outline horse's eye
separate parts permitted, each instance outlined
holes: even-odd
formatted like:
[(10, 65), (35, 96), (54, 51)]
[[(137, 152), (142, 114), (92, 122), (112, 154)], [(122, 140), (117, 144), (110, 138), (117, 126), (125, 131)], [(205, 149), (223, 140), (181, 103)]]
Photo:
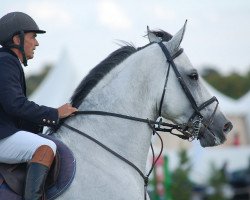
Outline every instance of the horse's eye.
[(197, 72), (194, 72), (188, 75), (192, 80), (198, 80), (199, 76)]

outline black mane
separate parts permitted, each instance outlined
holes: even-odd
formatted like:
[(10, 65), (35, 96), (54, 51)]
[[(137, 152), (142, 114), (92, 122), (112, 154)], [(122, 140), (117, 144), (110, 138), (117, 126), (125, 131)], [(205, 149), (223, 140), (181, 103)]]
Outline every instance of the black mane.
[[(78, 108), (81, 104), (85, 98), (90, 92), (98, 83), (101, 80), (114, 68), (131, 55), (137, 51), (138, 51), (148, 46), (148, 45), (145, 46), (137, 49), (131, 45), (127, 45), (120, 48), (112, 53), (105, 59), (90, 71), (88, 75), (83, 79), (74, 92), (71, 98), (71, 102), (72, 106)], [(172, 37), (173, 36), (164, 31), (160, 30), (161, 31), (153, 31), (154, 34), (162, 39), (162, 41), (169, 41)], [(54, 127), (49, 129), (49, 133), (51, 134), (57, 131), (65, 120), (66, 119), (62, 119), (58, 125)]]
[[(109, 73), (114, 67), (118, 65), (128, 57), (132, 54), (136, 52), (137, 50), (135, 47), (127, 45), (122, 47), (115, 51), (111, 54), (104, 60), (91, 70), (88, 75), (84, 78), (74, 92), (71, 98), (71, 102), (72, 106), (78, 108), (84, 99), (89, 93), (105, 75)], [(164, 31), (160, 30), (158, 31), (153, 31), (154, 34), (162, 39), (162, 41), (169, 41), (172, 37), (172, 35)], [(143, 48), (138, 48), (141, 49)]]
[(118, 65), (128, 57), (132, 54), (137, 51), (135, 47), (129, 46), (124, 46), (119, 49), (115, 51), (111, 54), (104, 60), (89, 72), (89, 74), (84, 78), (76, 89), (71, 98), (71, 103), (74, 107), (78, 108), (84, 99), (89, 93), (105, 75), (109, 73), (114, 67)]

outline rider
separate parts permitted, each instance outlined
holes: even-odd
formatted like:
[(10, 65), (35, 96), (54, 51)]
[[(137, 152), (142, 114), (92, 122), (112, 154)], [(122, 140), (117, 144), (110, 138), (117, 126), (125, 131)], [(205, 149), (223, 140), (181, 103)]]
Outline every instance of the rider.
[(0, 163), (5, 163), (9, 164), (27, 162), (28, 163), (24, 195), (24, 200), (39, 200), (43, 198), (43, 191), (44, 183), (56, 152), (56, 146), (54, 142), (38, 135), (33, 133), (38, 133), (42, 131), (42, 126), (52, 126), (57, 124), (61, 118), (68, 117), (78, 110), (69, 104), (65, 104), (58, 108), (53, 108), (45, 106), (41, 106), (27, 99), (26, 94), (26, 90), (25, 79), (22, 64), (27, 67), (27, 60), (32, 59), (34, 54), (34, 50), (39, 44), (36, 38), (37, 33), (38, 35), (46, 32), (39, 29), (35, 21), (27, 14), (20, 12), (12, 12), (3, 16), (0, 20), (0, 43), (2, 47), (0, 50)]

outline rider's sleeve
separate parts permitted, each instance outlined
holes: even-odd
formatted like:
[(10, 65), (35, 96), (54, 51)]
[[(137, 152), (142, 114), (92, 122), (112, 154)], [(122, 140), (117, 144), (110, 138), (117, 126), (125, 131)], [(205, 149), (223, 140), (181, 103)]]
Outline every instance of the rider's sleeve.
[(33, 102), (28, 100), (24, 93), (22, 85), (21, 86), (22, 81), (22, 77), (23, 77), (19, 68), (20, 67), (17, 59), (7, 58), (9, 59), (1, 59), (0, 62), (0, 104), (5, 112), (9, 115), (15, 117), (29, 121), (40, 125), (47, 126), (52, 126), (57, 124), (59, 120), (58, 113), (57, 109), (45, 106), (41, 106)]

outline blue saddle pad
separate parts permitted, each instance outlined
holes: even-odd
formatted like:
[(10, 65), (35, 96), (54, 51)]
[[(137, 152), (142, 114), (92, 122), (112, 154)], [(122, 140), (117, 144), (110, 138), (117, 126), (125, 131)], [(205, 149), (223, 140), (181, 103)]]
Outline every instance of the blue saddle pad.
[[(76, 167), (76, 162), (72, 152), (64, 143), (59, 140), (55, 139), (53, 136), (41, 135), (55, 142), (57, 146), (57, 152), (59, 160), (60, 165), (57, 179), (55, 183), (49, 187), (46, 191), (46, 196), (47, 200), (53, 200), (59, 196), (69, 187), (73, 180), (75, 175)], [(12, 191), (10, 187), (4, 182), (0, 185), (0, 200), (22, 200), (23, 198), (19, 195)], [(0, 179), (2, 178), (0, 173)]]

